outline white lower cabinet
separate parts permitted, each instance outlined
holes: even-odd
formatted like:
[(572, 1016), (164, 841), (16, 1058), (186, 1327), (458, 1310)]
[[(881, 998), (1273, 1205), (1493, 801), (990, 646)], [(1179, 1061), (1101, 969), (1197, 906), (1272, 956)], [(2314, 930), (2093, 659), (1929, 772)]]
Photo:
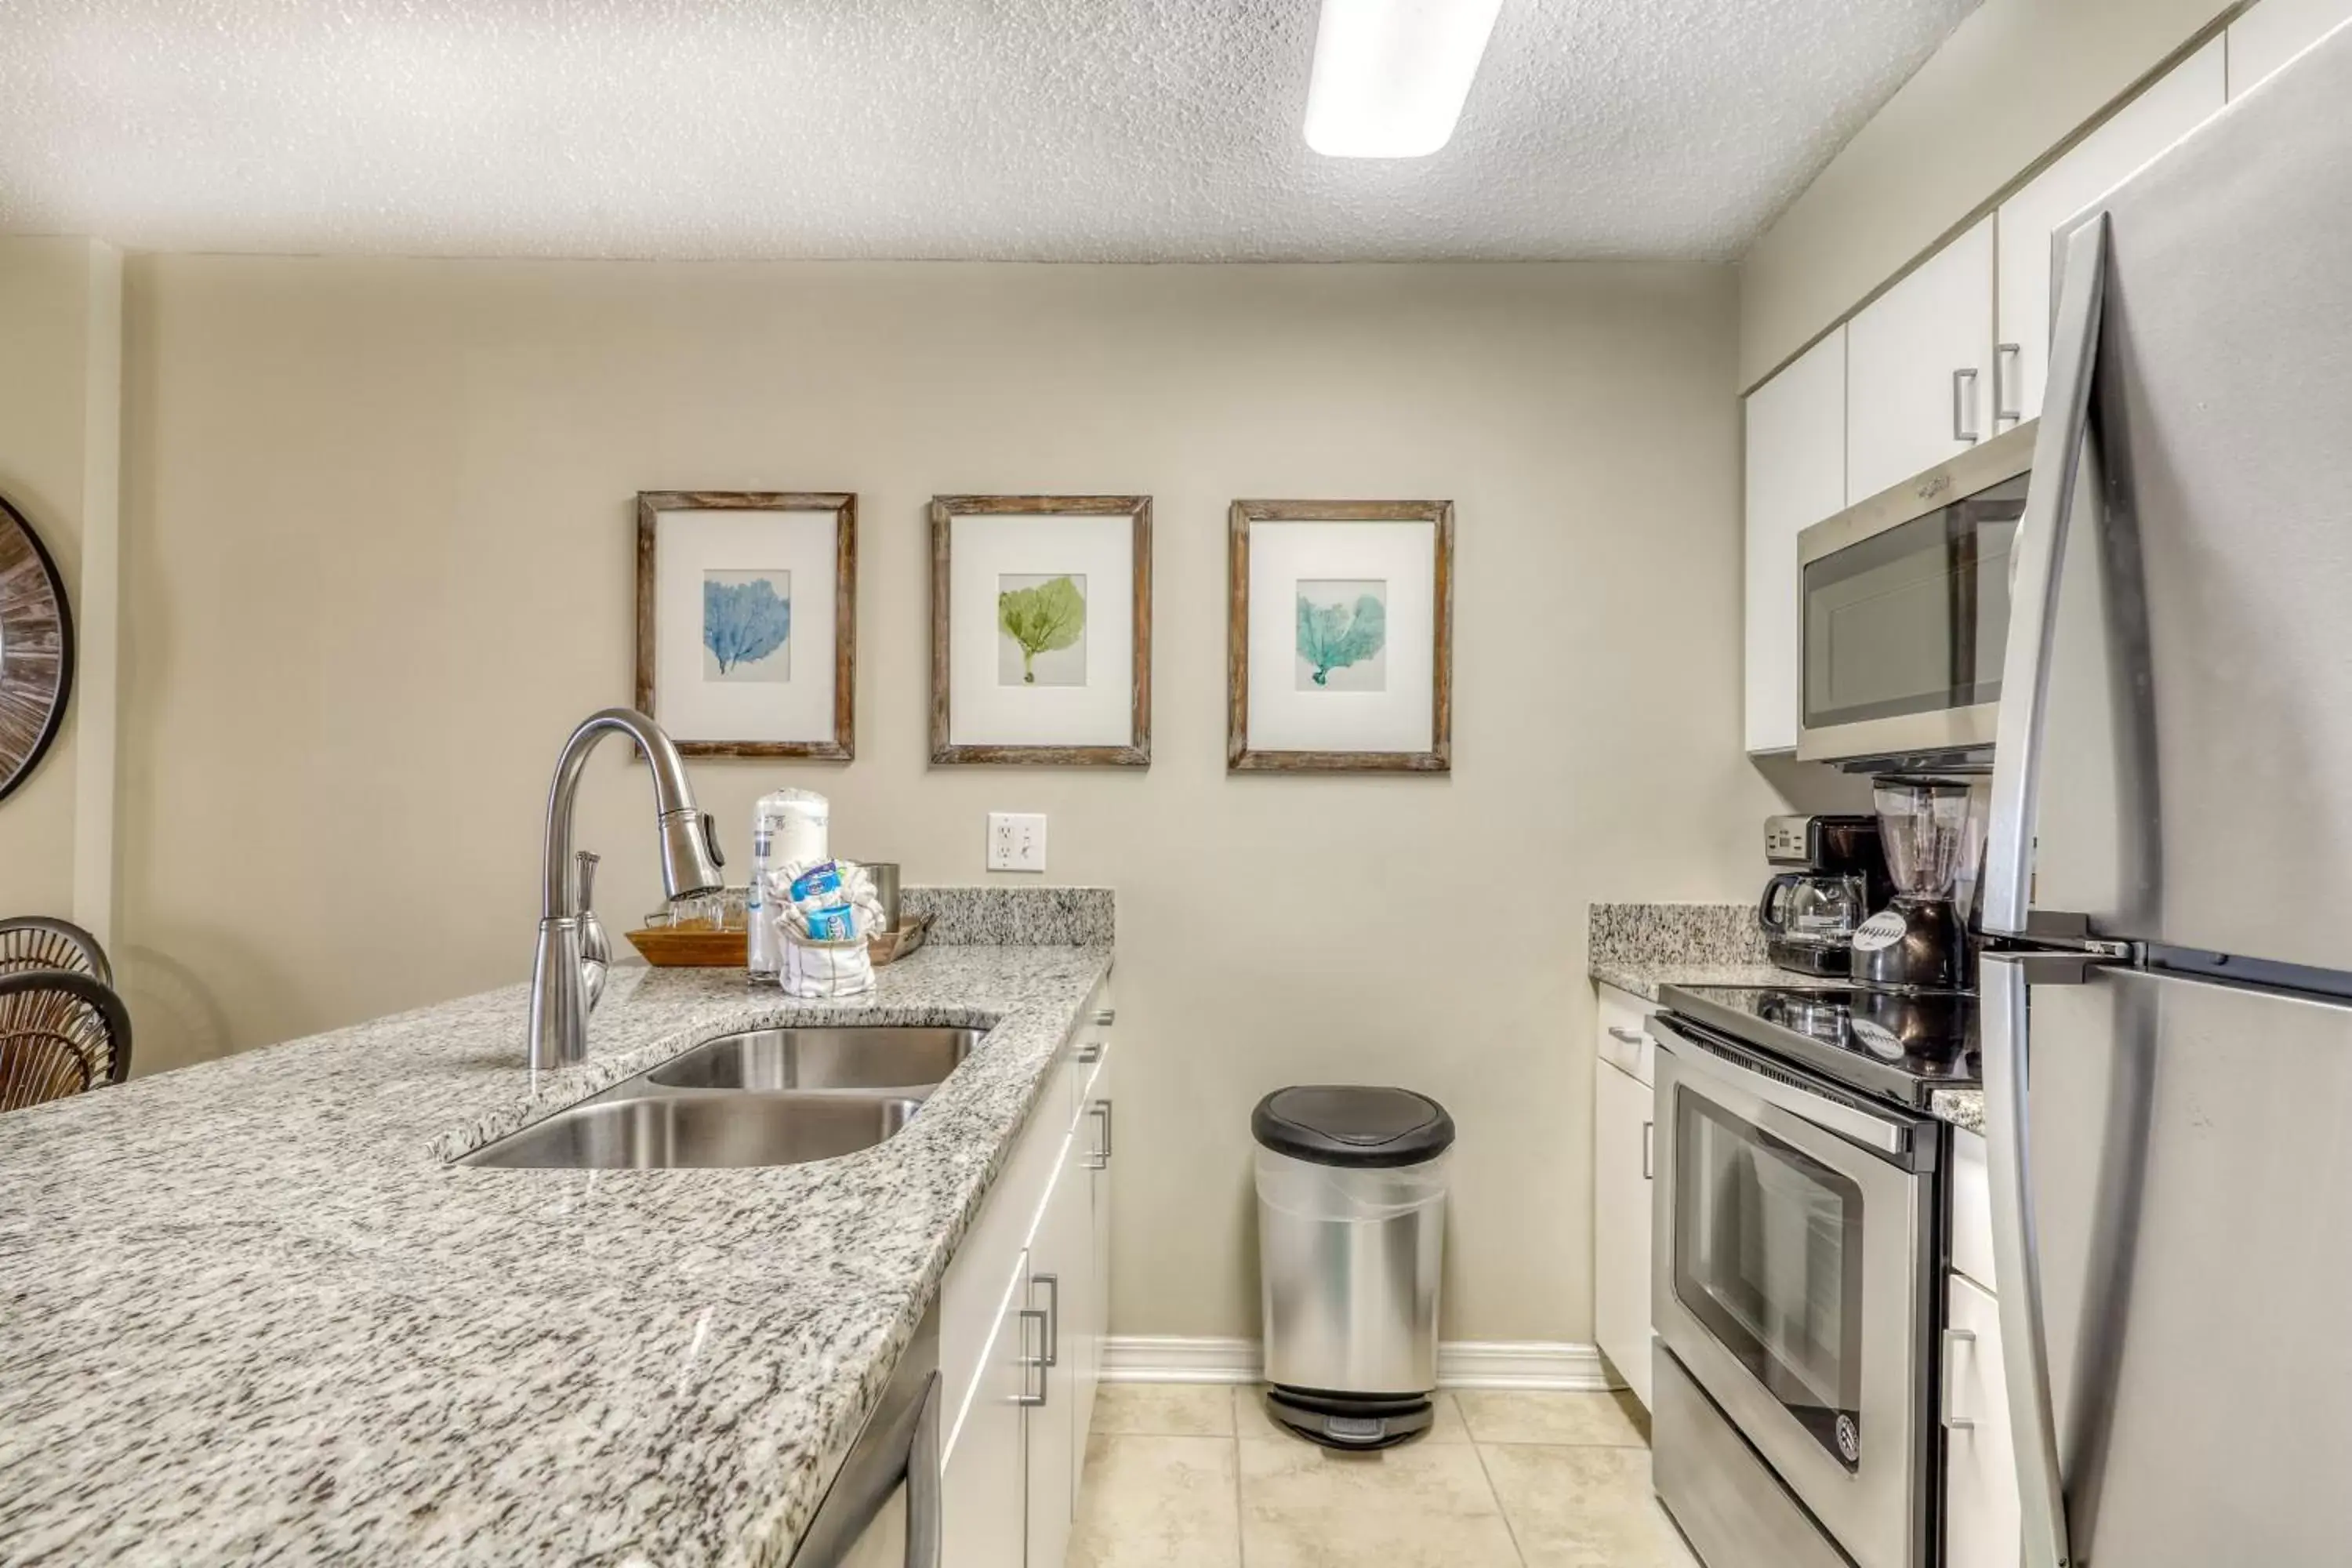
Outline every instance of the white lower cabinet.
[(1965, 1277), (1949, 1274), (1941, 1412), (1945, 1428), (1946, 1563), (1948, 1568), (2014, 1568), (2021, 1559), (2019, 1507), (1996, 1299)]
[(1087, 1186), (1088, 1218), (1091, 1230), (1090, 1266), (1079, 1308), (1073, 1310), (1072, 1321), (1077, 1349), (1071, 1392), (1076, 1438), (1072, 1450), (1073, 1496), (1081, 1474), (1108, 1335), (1112, 1257), (1112, 1205), (1113, 1142), (1112, 1057), (1106, 1034), (1094, 1077), (1086, 1090), (1074, 1138)]
[(1033, 1340), (1025, 1431), (1027, 1504), (1026, 1561), (1030, 1568), (1062, 1568), (1074, 1512), (1080, 1467), (1073, 1458), (1084, 1449), (1083, 1429), (1076, 1422), (1078, 1342), (1087, 1337), (1072, 1310), (1087, 1307), (1082, 1282), (1091, 1282), (1093, 1237), (1089, 1173), (1083, 1165), (1083, 1127), (1063, 1138), (1064, 1152), (1039, 1217), (1028, 1257), (1028, 1302)]
[(1622, 1069), (1603, 1061), (1599, 1067), (1596, 1096), (1595, 1338), (1601, 1351), (1645, 1408), (1650, 1405), (1650, 1271), (1652, 1257), (1651, 1170), (1653, 1090)]
[(941, 1297), (941, 1369), (946, 1427), (942, 1489), (942, 1568), (1062, 1568), (1075, 1514), (1108, 1321), (1110, 1143), (1108, 1008), (1094, 1012), (1038, 1105), (948, 1271)]
[(1654, 1132), (1654, 1047), (1644, 1034), (1643, 1022), (1654, 1005), (1604, 984), (1599, 988), (1600, 1035), (1594, 1104), (1594, 1339), (1604, 1357), (1646, 1409), (1652, 1402), (1651, 1291)]
[(1024, 1568), (1026, 1514), (1025, 1392), (1032, 1383), (1026, 1308), (1028, 1276), (1025, 1251), (1017, 1256), (981, 1356), (977, 1380), (943, 1461), (941, 1494), (943, 1568)]

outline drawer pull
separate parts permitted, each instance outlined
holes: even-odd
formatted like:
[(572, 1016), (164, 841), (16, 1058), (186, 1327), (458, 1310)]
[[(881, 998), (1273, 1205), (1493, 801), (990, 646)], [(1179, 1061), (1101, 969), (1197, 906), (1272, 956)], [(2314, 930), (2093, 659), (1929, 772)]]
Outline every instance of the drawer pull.
[(1103, 1056), (1104, 1048), (1100, 1042), (1089, 1042), (1080, 1047), (1076, 1054), (1076, 1060), (1081, 1064), (1092, 1064), (1099, 1061)]
[(1097, 1011), (1093, 1014), (1091, 1021), (1094, 1026), (1103, 1027), (1109, 1027), (1116, 1025), (1116, 1009), (1105, 1008)]
[[(1038, 1407), (1046, 1405), (1049, 1391), (1046, 1370), (1050, 1363), (1044, 1355), (1031, 1356), (1024, 1353), (1018, 1358), (1023, 1371), (1023, 1388), (1015, 1402), (1023, 1406)], [(1037, 1325), (1039, 1342), (1043, 1345), (1047, 1331), (1047, 1314), (1043, 1309), (1021, 1309), (1018, 1315), (1022, 1322), (1021, 1338), (1024, 1352), (1028, 1342), (1027, 1325), (1033, 1321)], [(1028, 1373), (1032, 1369), (1037, 1373), (1036, 1394), (1029, 1394)]]
[(1974, 1331), (1955, 1328), (1946, 1328), (1942, 1339), (1942, 1424), (1948, 1430), (1963, 1431), (1971, 1429), (1975, 1424), (1973, 1419), (1961, 1416), (1955, 1412), (1955, 1395), (1958, 1385), (1954, 1367), (1954, 1351), (1958, 1344), (1973, 1344), (1976, 1338)]
[(1047, 1292), (1047, 1321), (1044, 1363), (1049, 1367), (1058, 1364), (1058, 1342), (1059, 1306), (1058, 1275), (1051, 1273), (1039, 1273), (1032, 1276), (1032, 1284), (1044, 1286)]
[(1621, 1026), (1607, 1026), (1608, 1035), (1623, 1044), (1639, 1048), (1644, 1042), (1643, 1037), (1639, 1033), (1628, 1030)]

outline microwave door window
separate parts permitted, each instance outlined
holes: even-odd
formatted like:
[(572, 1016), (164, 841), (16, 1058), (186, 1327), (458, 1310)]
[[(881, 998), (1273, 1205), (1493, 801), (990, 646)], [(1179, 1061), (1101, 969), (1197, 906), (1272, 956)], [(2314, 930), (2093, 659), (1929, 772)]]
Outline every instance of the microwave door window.
[(1677, 1107), (1674, 1280), (1676, 1296), (1699, 1321), (1822, 1447), (1850, 1471), (1860, 1464), (1862, 1193), (1851, 1180), (1703, 1097), (1684, 1092)]
[(1804, 569), (1804, 696), (1807, 725), (1823, 728), (1997, 701), (2009, 614), (2009, 565), (2026, 483), (2022, 477), (1856, 542), (1811, 563)]

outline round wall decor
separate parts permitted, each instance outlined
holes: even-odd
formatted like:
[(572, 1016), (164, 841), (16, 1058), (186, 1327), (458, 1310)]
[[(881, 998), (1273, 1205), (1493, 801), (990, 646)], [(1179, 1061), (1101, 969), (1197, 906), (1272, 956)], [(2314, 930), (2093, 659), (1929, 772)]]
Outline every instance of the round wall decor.
[(4, 499), (0, 499), (0, 798), (5, 798), (28, 777), (57, 735), (70, 691), (73, 662), (73, 634), (65, 585), (51, 557), (23, 515)]

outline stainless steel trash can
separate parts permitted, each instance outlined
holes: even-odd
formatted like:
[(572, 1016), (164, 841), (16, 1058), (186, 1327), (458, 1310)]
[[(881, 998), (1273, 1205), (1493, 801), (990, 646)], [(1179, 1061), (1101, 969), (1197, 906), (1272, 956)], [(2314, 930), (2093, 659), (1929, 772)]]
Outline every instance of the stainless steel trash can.
[(1301, 1085), (1268, 1094), (1254, 1110), (1267, 1409), (1276, 1421), (1335, 1448), (1377, 1448), (1404, 1441), (1430, 1426), (1435, 1369), (1448, 1152), (1456, 1135), (1451, 1117), (1434, 1100), (1400, 1088)]

